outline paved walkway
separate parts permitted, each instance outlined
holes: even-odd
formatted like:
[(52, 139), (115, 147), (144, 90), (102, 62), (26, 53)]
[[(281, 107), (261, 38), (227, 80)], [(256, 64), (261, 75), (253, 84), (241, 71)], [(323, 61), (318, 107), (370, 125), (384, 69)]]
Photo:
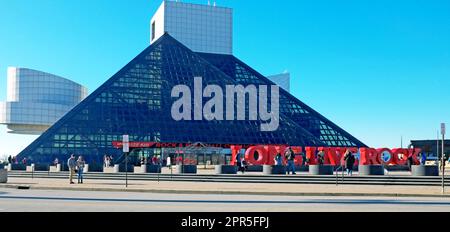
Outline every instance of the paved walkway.
[(121, 181), (115, 180), (85, 180), (85, 184), (81, 185), (76, 184), (72, 185), (68, 184), (68, 180), (58, 179), (43, 179), (9, 178), (7, 184), (0, 184), (0, 188), (3, 187), (16, 188), (20, 186), (28, 186), (32, 189), (57, 190), (105, 191), (122, 192), (122, 191), (137, 192), (165, 193), (188, 194), (230, 194), (253, 195), (273, 195), (296, 196), (378, 196), (401, 197), (450, 197), (450, 189), (443, 196), (441, 187), (417, 186), (373, 186), (369, 185), (365, 186), (345, 185), (338, 186), (332, 185), (269, 184), (215, 183), (172, 182), (135, 181), (130, 181), (128, 188), (125, 188), (125, 180)]
[[(450, 198), (394, 197), (347, 197), (325, 196), (262, 196), (246, 195), (182, 194), (125, 192), (77, 191), (55, 190), (30, 190), (0, 189), (0, 212), (132, 212), (248, 212), (379, 212), (450, 212)], [(171, 229), (169, 226), (169, 230), (177, 230), (177, 228)]]

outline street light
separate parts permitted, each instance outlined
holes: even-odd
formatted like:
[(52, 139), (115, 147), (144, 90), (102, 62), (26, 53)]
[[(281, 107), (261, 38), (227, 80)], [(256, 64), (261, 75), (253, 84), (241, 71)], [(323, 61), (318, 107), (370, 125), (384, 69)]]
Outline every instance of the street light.
[(441, 160), (442, 164), (442, 192), (445, 193), (445, 161), (444, 156), (445, 156), (444, 152), (445, 136), (446, 131), (446, 127), (445, 123), (441, 123), (441, 127), (442, 143), (442, 156)]

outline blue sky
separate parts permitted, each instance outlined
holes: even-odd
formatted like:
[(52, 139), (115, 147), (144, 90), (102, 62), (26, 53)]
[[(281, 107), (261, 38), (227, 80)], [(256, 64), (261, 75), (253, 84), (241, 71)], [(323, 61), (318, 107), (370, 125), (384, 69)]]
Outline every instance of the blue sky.
[[(276, 74), (288, 69), (292, 75), (292, 91), (294, 95), (370, 146), (377, 147), (399, 147), (401, 135), (406, 143), (412, 139), (434, 139), (441, 122), (450, 123), (450, 0), (380, 0), (376, 1), (346, 0), (324, 0), (306, 1), (300, 0), (268, 1), (217, 0), (218, 5), (234, 8), (234, 54), (263, 74)], [(0, 0), (0, 100), (6, 99), (6, 67), (11, 66), (27, 67), (45, 71), (69, 78), (88, 87), (90, 93), (149, 45), (149, 21), (162, 0), (76, 0)], [(6, 127), (0, 127), (0, 154), (15, 154), (36, 137), (6, 135)], [(203, 3), (207, 0), (185, 2)]]

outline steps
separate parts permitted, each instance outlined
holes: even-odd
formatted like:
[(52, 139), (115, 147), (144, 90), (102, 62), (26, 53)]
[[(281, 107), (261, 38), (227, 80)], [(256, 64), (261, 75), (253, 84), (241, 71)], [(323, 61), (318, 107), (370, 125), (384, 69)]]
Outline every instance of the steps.
[[(236, 175), (232, 176), (228, 175), (170, 175), (164, 174), (160, 175), (154, 174), (137, 174), (129, 173), (127, 178), (131, 181), (152, 181), (195, 182), (226, 183), (261, 183), (284, 184), (336, 184), (336, 176), (311, 176), (306, 174), (302, 174), (295, 176), (274, 176), (252, 175)], [(341, 175), (339, 178), (339, 184), (350, 185), (393, 185), (416, 186), (441, 186), (442, 181), (441, 177), (423, 177), (401, 176), (361, 176), (345, 177), (343, 183)], [(65, 179), (69, 178), (67, 172), (58, 173), (36, 172), (34, 174), (18, 171), (13, 171), (8, 174), (10, 178), (28, 178)], [(125, 180), (125, 173), (116, 174), (98, 173), (86, 173), (84, 176), (85, 179), (100, 180)], [(450, 178), (446, 178), (447, 186), (450, 186)]]

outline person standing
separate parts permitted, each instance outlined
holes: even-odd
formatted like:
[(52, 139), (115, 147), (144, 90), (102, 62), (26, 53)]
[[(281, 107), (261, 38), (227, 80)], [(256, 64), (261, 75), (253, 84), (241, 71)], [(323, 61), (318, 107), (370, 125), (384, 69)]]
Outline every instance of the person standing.
[(282, 157), (280, 153), (278, 153), (275, 157), (274, 159), (276, 167), (277, 166), (282, 166), (283, 164), (283, 162)]
[(291, 147), (286, 150), (286, 152), (285, 157), (287, 161), (288, 165), (287, 170), (287, 174), (289, 175), (292, 171), (292, 175), (296, 175), (295, 168), (295, 154)]
[(323, 166), (324, 164), (325, 154), (323, 150), (322, 150), (318, 152), (317, 157), (318, 162), (320, 166)]
[(109, 165), (110, 167), (114, 167), (115, 163), (114, 165), (114, 160), (113, 156), (110, 156), (109, 159)]
[(422, 166), (426, 165), (427, 157), (425, 152), (422, 152), (421, 155), (420, 162)]
[(108, 166), (107, 159), (107, 155), (104, 155), (103, 162), (104, 160), (104, 167), (107, 168)]
[(355, 161), (356, 161), (354, 156), (350, 150), (347, 150), (345, 154), (344, 159), (346, 161), (346, 165), (347, 175), (352, 176), (353, 174), (354, 165)]
[(83, 184), (83, 179), (85, 164), (86, 164), (82, 156), (79, 156), (78, 160), (77, 161), (78, 178), (78, 184)]
[(241, 159), (238, 163), (238, 171), (241, 171), (243, 175), (244, 173), (245, 175), (245, 172), (247, 168), (247, 163), (244, 158), (245, 157), (241, 157)]
[(74, 154), (72, 154), (68, 160), (67, 163), (69, 170), (69, 176), (70, 184), (74, 184), (73, 179), (74, 173), (75, 175), (75, 170), (77, 166), (77, 162), (76, 162)]
[(12, 164), (12, 157), (10, 155), (8, 158), (8, 164)]

